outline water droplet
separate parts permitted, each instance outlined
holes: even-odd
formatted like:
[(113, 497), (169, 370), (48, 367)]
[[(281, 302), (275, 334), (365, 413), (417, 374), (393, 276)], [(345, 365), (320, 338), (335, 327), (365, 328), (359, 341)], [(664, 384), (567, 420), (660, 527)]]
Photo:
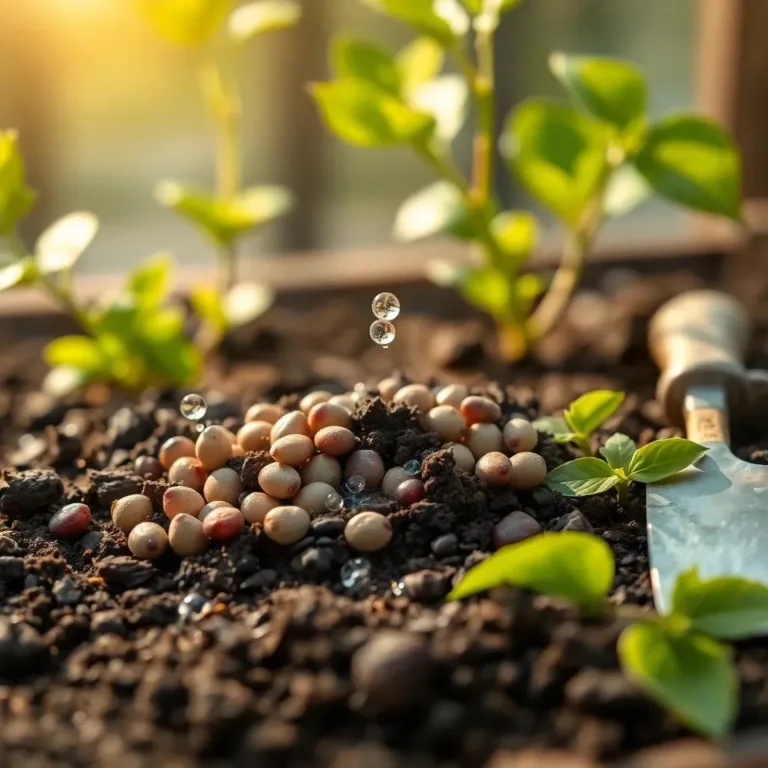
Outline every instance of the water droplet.
[(335, 492), (328, 494), (326, 500), (326, 507), (329, 511), (334, 512), (341, 512), (344, 508), (344, 502), (343, 497), (339, 494)]
[(205, 425), (201, 423), (200, 423), (196, 425), (196, 430), (198, 433), (202, 433), (205, 429)]
[(421, 464), (418, 460), (414, 459), (407, 462), (404, 466), (405, 471), (410, 475), (415, 476), (420, 474), (422, 469)]
[(368, 581), (372, 568), (371, 562), (364, 558), (353, 558), (346, 562), (340, 570), (340, 579), (343, 586), (350, 589)]
[(195, 393), (186, 395), (181, 401), (180, 408), (181, 415), (192, 421), (200, 421), (205, 417), (207, 410), (207, 404), (202, 395)]
[(406, 591), (406, 586), (403, 581), (397, 582), (392, 581), (390, 586), (393, 594), (397, 597), (402, 596)]
[(203, 595), (196, 593), (188, 593), (183, 599), (177, 609), (180, 620), (184, 620), (201, 614), (209, 604), (208, 600)]
[(353, 494), (362, 492), (366, 488), (365, 478), (361, 475), (351, 475), (346, 482), (345, 486), (346, 490)]
[(390, 322), (382, 320), (377, 320), (372, 323), (370, 327), (370, 336), (373, 341), (379, 345), (388, 347), (395, 339), (396, 333), (395, 326)]
[(372, 310), (374, 315), (381, 320), (391, 321), (398, 317), (400, 310), (400, 303), (398, 298), (393, 294), (389, 292), (383, 292), (375, 296), (372, 303)]

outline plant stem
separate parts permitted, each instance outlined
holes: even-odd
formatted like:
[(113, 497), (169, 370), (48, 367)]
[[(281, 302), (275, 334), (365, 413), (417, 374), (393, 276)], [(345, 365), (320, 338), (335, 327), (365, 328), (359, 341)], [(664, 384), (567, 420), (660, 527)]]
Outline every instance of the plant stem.
[(475, 41), (477, 68), (471, 83), (477, 111), (477, 129), (474, 136), (473, 153), (473, 193), (479, 207), (488, 207), (491, 201), (494, 189), (494, 147), (496, 128), (496, 111), (494, 61), (494, 35), (492, 29), (477, 30)]
[(584, 454), (585, 456), (590, 457), (594, 455), (591, 448), (590, 442), (588, 437), (584, 436), (577, 436), (573, 438), (573, 441), (577, 446)]
[(235, 245), (231, 242), (225, 244), (221, 244), (218, 249), (219, 263), (219, 275), (220, 289), (223, 294), (229, 291), (235, 284), (237, 280), (237, 263)]
[(627, 505), (629, 501), (629, 481), (624, 480), (616, 485), (618, 495), (618, 499), (619, 503), (623, 506)]

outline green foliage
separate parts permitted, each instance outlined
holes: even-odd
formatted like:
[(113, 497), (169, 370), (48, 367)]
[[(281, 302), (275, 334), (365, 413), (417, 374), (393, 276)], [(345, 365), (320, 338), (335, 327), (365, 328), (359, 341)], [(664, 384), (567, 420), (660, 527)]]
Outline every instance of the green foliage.
[(401, 88), (400, 72), (394, 58), (382, 47), (370, 42), (361, 41), (346, 37), (339, 37), (334, 42), (332, 53), (332, 70), (337, 78), (357, 78), (365, 81), (395, 96), (399, 96)]
[(194, 45), (204, 43), (214, 35), (229, 14), (234, 4), (234, 0), (136, 0), (137, 5), (159, 34), (171, 42), (186, 45)]
[(94, 238), (98, 230), (98, 220), (96, 216), (87, 212), (76, 212), (68, 215), (60, 219), (46, 229), (37, 240), (35, 247), (36, 264), (40, 274), (50, 274), (69, 270), (74, 267), (77, 262)]
[(228, 28), (230, 36), (238, 42), (245, 42), (262, 33), (291, 27), (298, 23), (301, 15), (301, 6), (293, 0), (258, 0), (235, 9), (229, 17)]
[(593, 495), (605, 492), (616, 486), (622, 479), (606, 462), (594, 457), (583, 457), (565, 463), (552, 470), (547, 477), (547, 486), (567, 497), (573, 497)]
[(695, 463), (704, 456), (708, 449), (692, 441), (682, 438), (670, 438), (653, 442), (636, 451), (631, 460), (627, 474), (629, 480), (647, 483), (658, 482), (685, 469)]
[(444, 52), (441, 46), (429, 37), (418, 37), (402, 49), (395, 58), (396, 66), (403, 93), (407, 97), (413, 90), (435, 78), (442, 69), (444, 61)]
[(435, 8), (434, 0), (362, 0), (365, 4), (378, 11), (406, 23), (420, 33), (428, 36), (447, 48), (455, 41), (456, 35), (451, 23), (440, 15)]
[(458, 237), (471, 237), (471, 224), (463, 198), (453, 185), (443, 181), (437, 181), (414, 194), (402, 203), (397, 213), (393, 230), (395, 238), (404, 242), (414, 241), (443, 232), (450, 232)]
[(8, 236), (26, 215), (32, 207), (36, 199), (36, 193), (26, 185), (26, 173), (23, 158), (19, 149), (17, 133), (13, 131), (0, 131), (0, 236)]
[(600, 449), (600, 453), (604, 456), (610, 467), (614, 470), (621, 470), (626, 474), (628, 474), (631, 461), (637, 450), (637, 445), (631, 438), (624, 434), (616, 433), (610, 437)]
[(623, 402), (625, 396), (623, 392), (607, 390), (595, 390), (581, 396), (572, 402), (564, 414), (565, 419), (573, 433), (580, 437), (589, 438), (598, 427), (612, 415), (613, 415)]

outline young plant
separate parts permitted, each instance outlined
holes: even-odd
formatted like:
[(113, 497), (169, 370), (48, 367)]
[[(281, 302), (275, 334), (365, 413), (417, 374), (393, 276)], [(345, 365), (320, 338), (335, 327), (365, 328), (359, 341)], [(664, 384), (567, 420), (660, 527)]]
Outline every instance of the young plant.
[(612, 587), (615, 571), (613, 554), (605, 541), (593, 535), (577, 532), (560, 532), (541, 535), (503, 548), (470, 570), (447, 598), (456, 600), (505, 584), (525, 588), (577, 603), (586, 613), (612, 615), (629, 622), (619, 637), (617, 651), (623, 671), (642, 691), (691, 729), (712, 738), (724, 737), (731, 728), (738, 710), (738, 678), (731, 647), (722, 640), (738, 640), (768, 632), (768, 586), (731, 575), (702, 580), (695, 568), (680, 574), (673, 590), (670, 614), (662, 616), (630, 606), (614, 606), (606, 599)]
[[(364, 147), (410, 147), (440, 179), (404, 202), (396, 217), (394, 235), (407, 242), (440, 233), (471, 242), (478, 256), (474, 267), (459, 270), (441, 263), (431, 270), (433, 278), (456, 287), (466, 299), (492, 315), (498, 327), (502, 354), (514, 360), (557, 325), (583, 272), (583, 266), (604, 221), (629, 211), (653, 191), (683, 206), (739, 220), (740, 159), (733, 143), (721, 127), (701, 117), (681, 113), (651, 124), (647, 115), (647, 87), (640, 70), (625, 61), (554, 54), (549, 68), (573, 99), (573, 105), (537, 99), (526, 99), (511, 112), (502, 129), (498, 130), (494, 62), (495, 35), (502, 15), (520, 4), (520, 0), (361, 0), (364, 4), (411, 27), (420, 37), (395, 55), (376, 44), (342, 37), (335, 42), (331, 60), (334, 80), (311, 85), (311, 92), (329, 129), (348, 143)], [(535, 200), (558, 219), (566, 232), (561, 264), (549, 283), (525, 267), (538, 242), (537, 220), (528, 212), (503, 210), (495, 193), (495, 148), (500, 138), (499, 148), (509, 170)], [(471, 100), (475, 119), (473, 160), (469, 178), (458, 167), (450, 147), (468, 115)], [(441, 74), (445, 56), (454, 60), (460, 74)]]

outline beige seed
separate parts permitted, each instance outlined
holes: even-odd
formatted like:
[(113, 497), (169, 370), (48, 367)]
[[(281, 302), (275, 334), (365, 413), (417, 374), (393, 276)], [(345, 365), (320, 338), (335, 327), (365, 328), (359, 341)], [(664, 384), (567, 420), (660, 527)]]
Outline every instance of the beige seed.
[(182, 436), (175, 436), (165, 441), (162, 445), (159, 452), (159, 461), (164, 469), (169, 470), (174, 463), (179, 459), (183, 457), (195, 457), (195, 444), (190, 438)]
[(321, 403), (326, 403), (333, 395), (333, 393), (323, 390), (319, 390), (306, 394), (301, 400), (299, 404), (300, 409), (304, 414), (309, 414), (313, 407)]
[(371, 489), (380, 485), (383, 479), (385, 472), (384, 464), (379, 454), (372, 450), (358, 450), (351, 454), (347, 459), (344, 470), (344, 477), (348, 478), (354, 475), (360, 475), (364, 478), (367, 489)]
[(248, 524), (263, 523), (265, 517), (268, 512), (276, 507), (280, 506), (280, 502), (274, 498), (265, 493), (259, 492), (254, 492), (247, 495), (241, 504), (241, 511), (245, 519)]
[(436, 401), (438, 405), (449, 405), (457, 409), (459, 409), (463, 400), (469, 395), (468, 387), (462, 384), (452, 384), (446, 386), (439, 390), (436, 396)]
[(379, 382), (378, 387), (380, 397), (386, 402), (392, 401), (400, 388), (400, 381), (393, 377), (388, 377)]
[(478, 459), (475, 469), (475, 475), (492, 487), (499, 487), (511, 484), (512, 469), (509, 458), (504, 454), (500, 452), (491, 452), (484, 455)]
[(443, 446), (451, 451), (457, 468), (468, 473), (473, 473), (476, 461), (472, 452), (467, 446), (456, 443), (451, 443)]
[(169, 482), (192, 488), (198, 492), (202, 492), (208, 474), (198, 459), (191, 457), (183, 457), (174, 462), (169, 471)]
[(489, 398), (478, 396), (469, 396), (462, 401), (460, 408), (460, 412), (468, 426), (477, 423), (493, 423), (501, 418), (501, 409), (498, 404)]
[(280, 438), (272, 444), (269, 453), (275, 461), (297, 467), (305, 463), (314, 453), (314, 445), (311, 439), (304, 435), (297, 435), (287, 435)]
[(283, 416), (273, 425), (270, 437), (271, 443), (275, 443), (279, 439), (287, 435), (298, 434), (311, 437), (311, 432), (306, 415), (300, 411), (291, 411)]
[(203, 554), (208, 548), (209, 540), (205, 534), (203, 524), (198, 518), (185, 514), (179, 514), (172, 519), (169, 526), (168, 537), (171, 548), (179, 557), (193, 557)]
[(395, 394), (393, 399), (395, 403), (403, 403), (418, 408), (422, 414), (426, 414), (435, 404), (434, 396), (430, 389), (421, 384), (409, 384), (399, 389)]
[(480, 423), (470, 425), (465, 440), (465, 444), (477, 461), (483, 454), (500, 451), (502, 447), (502, 433), (498, 426), (494, 424)]
[(461, 413), (455, 407), (448, 405), (439, 405), (430, 410), (426, 417), (426, 425), (429, 431), (435, 432), (443, 442), (459, 441), (463, 436), (466, 428), (464, 419)]
[(226, 433), (231, 445), (233, 446), (237, 444), (237, 435), (231, 430), (223, 425), (219, 425), (222, 430)]
[(351, 417), (349, 411), (341, 405), (334, 403), (327, 402), (315, 405), (308, 414), (308, 424), (313, 434), (326, 427), (339, 427), (350, 428), (352, 423)]
[(198, 520), (204, 521), (209, 514), (215, 510), (224, 507), (228, 507), (232, 505), (227, 502), (219, 500), (220, 501), (213, 501), (208, 503), (203, 506), (198, 515)]
[(380, 513), (369, 511), (363, 511), (351, 518), (346, 524), (344, 535), (348, 543), (353, 549), (363, 552), (374, 552), (382, 549), (388, 545), (392, 538), (393, 532), (390, 520)]
[(314, 444), (321, 453), (335, 457), (345, 455), (354, 450), (355, 444), (355, 436), (349, 429), (342, 427), (325, 427), (316, 434), (314, 440)]
[(383, 478), (381, 485), (383, 492), (390, 497), (394, 497), (395, 491), (402, 482), (411, 479), (412, 476), (401, 466), (397, 466), (387, 470)]
[(328, 402), (332, 404), (337, 404), (343, 407), (351, 414), (353, 414), (356, 408), (356, 400), (351, 394), (347, 393), (348, 394), (337, 395), (333, 396)]
[(503, 431), (503, 441), (510, 453), (516, 453), (532, 451), (536, 446), (538, 442), (538, 434), (533, 424), (524, 418), (517, 417), (509, 420), (505, 425)]
[(128, 546), (132, 554), (139, 559), (155, 559), (161, 556), (167, 550), (169, 542), (166, 532), (160, 525), (152, 522), (142, 522), (132, 529), (128, 537)]
[(266, 421), (248, 421), (237, 433), (237, 440), (240, 446), (246, 451), (251, 451), (255, 452), (269, 449), (271, 432), (273, 425)]
[(196, 454), (203, 467), (210, 471), (221, 467), (232, 457), (232, 443), (229, 437), (228, 430), (218, 425), (213, 425), (205, 428), (198, 438), (196, 445)]
[(281, 545), (290, 545), (304, 538), (310, 527), (310, 514), (299, 506), (279, 506), (267, 512), (263, 525), (264, 532), (272, 540)]
[(263, 467), (258, 476), (258, 484), (264, 492), (278, 499), (284, 499), (291, 498), (297, 494), (301, 487), (301, 478), (296, 469), (288, 465), (277, 463), (273, 463)]
[(138, 525), (150, 519), (152, 515), (152, 504), (148, 497), (139, 494), (131, 494), (113, 502), (111, 506), (111, 514), (112, 520), (125, 534), (129, 533)]
[(167, 517), (171, 519), (180, 514), (188, 515), (196, 518), (205, 504), (205, 501), (199, 492), (191, 488), (183, 486), (175, 486), (166, 490), (163, 496), (163, 509)]
[(286, 410), (280, 406), (274, 404), (262, 403), (251, 405), (246, 413), (245, 422), (264, 421), (273, 424), (284, 415), (286, 414)]
[(206, 481), (204, 488), (204, 493), (206, 501), (210, 502), (217, 501), (224, 501), (232, 505), (237, 505), (239, 497), (242, 492), (242, 485), (239, 474), (234, 470), (230, 468), (223, 468), (213, 471)]
[(540, 455), (530, 452), (524, 451), (514, 455), (509, 459), (512, 470), (511, 484), (513, 488), (523, 490), (528, 490), (536, 487), (544, 483), (547, 473), (547, 468), (545, 460)]
[(328, 512), (327, 501), (329, 494), (335, 494), (335, 489), (331, 486), (322, 482), (316, 482), (304, 486), (293, 500), (294, 504), (306, 510), (311, 516), (321, 514)]
[(342, 474), (342, 470), (341, 465), (338, 460), (330, 456), (322, 454), (313, 457), (306, 465), (301, 468), (300, 474), (302, 483), (306, 485), (315, 482), (322, 482), (337, 488), (341, 482)]

